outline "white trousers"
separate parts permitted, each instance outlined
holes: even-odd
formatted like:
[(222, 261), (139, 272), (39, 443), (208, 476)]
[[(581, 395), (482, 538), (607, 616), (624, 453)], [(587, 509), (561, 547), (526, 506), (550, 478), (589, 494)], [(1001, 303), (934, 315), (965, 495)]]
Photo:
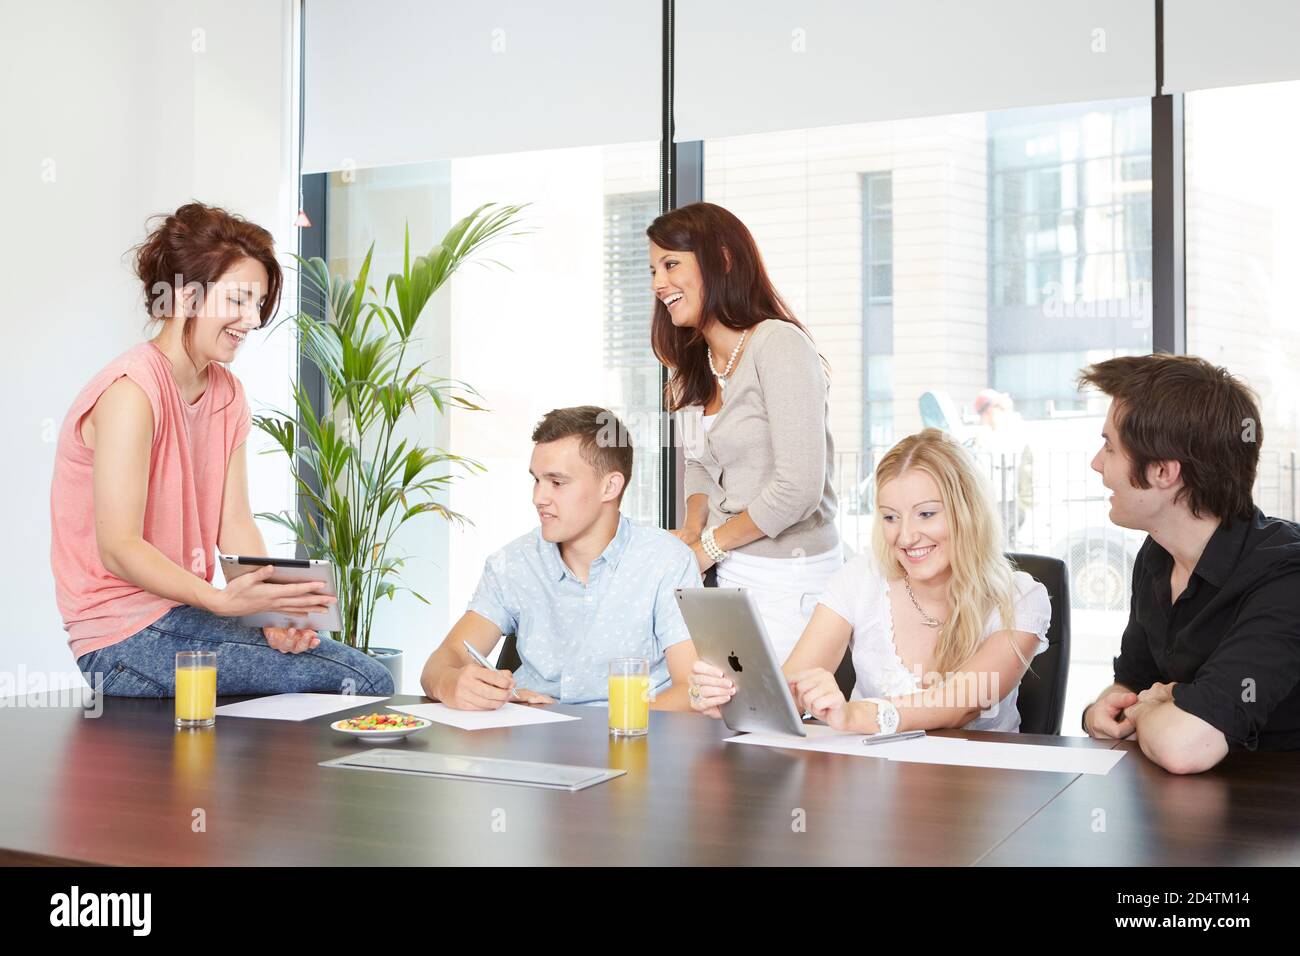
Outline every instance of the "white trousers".
[(773, 558), (755, 557), (735, 552), (717, 566), (717, 582), (719, 587), (742, 587), (750, 590), (757, 603), (762, 620), (779, 662), (784, 663), (800, 638), (829, 579), (843, 564), (842, 548), (838, 547), (821, 555), (793, 558)]

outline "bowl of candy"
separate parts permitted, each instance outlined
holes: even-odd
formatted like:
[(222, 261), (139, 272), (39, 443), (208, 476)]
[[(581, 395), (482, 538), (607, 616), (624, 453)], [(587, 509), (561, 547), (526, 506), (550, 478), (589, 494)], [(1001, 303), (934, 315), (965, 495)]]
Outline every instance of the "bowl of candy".
[(338, 732), (370, 743), (391, 742), (422, 730), (432, 725), (430, 720), (396, 712), (365, 714), (332, 722), (331, 728)]

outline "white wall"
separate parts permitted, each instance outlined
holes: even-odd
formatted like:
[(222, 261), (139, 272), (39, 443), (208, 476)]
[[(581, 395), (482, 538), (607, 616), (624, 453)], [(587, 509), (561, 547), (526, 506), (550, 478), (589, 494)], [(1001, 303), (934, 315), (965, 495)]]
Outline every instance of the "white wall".
[[(0, 380), (6, 413), (0, 422), (0, 445), (6, 466), (0, 472), (7, 544), (0, 555), (0, 676), (22, 685), (22, 675), (78, 679), (57, 609), (49, 566), (49, 490), (57, 431), (72, 399), (89, 377), (109, 360), (152, 334), (126, 251), (145, 237), (145, 218), (195, 199), (229, 208), (273, 231), (285, 264), (298, 238), (292, 224), (298, 200), (292, 177), (297, 143), (292, 60), (296, 36), (292, 0), (58, 0), (36, 3), (0, 0), (0, 116), (5, 124), (0, 159), (0, 274), (5, 292)], [(255, 411), (261, 403), (287, 405), (293, 346), (286, 329), (250, 340), (232, 369), (244, 382)], [(255, 511), (292, 507), (292, 491), (283, 459), (250, 454), (250, 481)], [(250, 453), (267, 446), (253, 435)]]

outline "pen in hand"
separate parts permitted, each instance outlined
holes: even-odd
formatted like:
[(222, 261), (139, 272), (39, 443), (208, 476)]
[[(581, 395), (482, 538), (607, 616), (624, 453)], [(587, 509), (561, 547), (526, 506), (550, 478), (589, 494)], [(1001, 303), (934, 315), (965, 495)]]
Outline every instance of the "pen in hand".
[[(476, 663), (490, 670), (495, 669), (489, 661), (481, 654), (467, 641), (462, 641), (464, 647)], [(511, 696), (516, 699), (519, 699), (519, 695), (515, 687), (512, 686), (510, 690)]]

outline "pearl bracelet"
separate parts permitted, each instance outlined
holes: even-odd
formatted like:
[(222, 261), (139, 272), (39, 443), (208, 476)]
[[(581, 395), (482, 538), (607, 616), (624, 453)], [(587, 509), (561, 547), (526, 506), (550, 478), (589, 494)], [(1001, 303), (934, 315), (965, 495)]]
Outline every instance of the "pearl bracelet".
[(716, 526), (706, 529), (700, 537), (700, 541), (705, 552), (713, 561), (716, 564), (721, 562), (729, 556), (729, 552), (723, 550), (717, 545), (714, 536)]

